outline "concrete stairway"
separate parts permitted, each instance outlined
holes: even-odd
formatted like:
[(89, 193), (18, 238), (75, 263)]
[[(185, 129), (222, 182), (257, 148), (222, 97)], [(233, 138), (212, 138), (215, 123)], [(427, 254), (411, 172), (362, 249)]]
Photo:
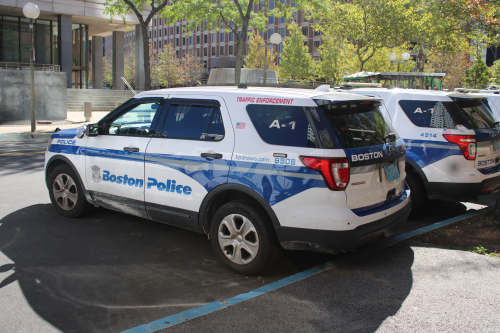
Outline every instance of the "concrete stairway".
[(84, 102), (92, 102), (92, 111), (112, 111), (115, 107), (115, 101), (118, 105), (135, 96), (130, 90), (118, 90), (96, 89), (67, 89), (67, 112), (84, 112)]

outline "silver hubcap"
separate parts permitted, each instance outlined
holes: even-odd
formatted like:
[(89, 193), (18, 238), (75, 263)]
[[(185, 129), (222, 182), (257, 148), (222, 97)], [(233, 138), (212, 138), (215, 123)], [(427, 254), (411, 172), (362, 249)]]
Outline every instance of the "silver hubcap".
[(258, 254), (259, 246), (259, 240), (258, 235), (254, 226), (248, 218), (238, 214), (232, 214), (225, 217), (219, 226), (218, 235), (218, 239), (221, 250), (229, 260), (236, 264), (241, 265), (247, 264), (253, 261)]
[(76, 185), (74, 181), (69, 175), (65, 174), (59, 174), (55, 179), (53, 185), (53, 192), (55, 200), (60, 207), (65, 210), (70, 210), (74, 208), (77, 202), (78, 196), (77, 189)]

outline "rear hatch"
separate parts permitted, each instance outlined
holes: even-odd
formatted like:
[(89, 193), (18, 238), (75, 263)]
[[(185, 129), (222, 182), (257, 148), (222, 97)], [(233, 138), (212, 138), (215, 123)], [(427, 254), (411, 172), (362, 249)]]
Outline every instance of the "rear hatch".
[(364, 216), (388, 209), (398, 204), (406, 198), (405, 185), (405, 152), (404, 143), (390, 123), (385, 119), (380, 109), (381, 100), (372, 98), (359, 96), (359, 100), (353, 96), (352, 100), (335, 100), (335, 95), (326, 95), (314, 99), (323, 111), (333, 137), (337, 139), (344, 150), (349, 161), (350, 173), (350, 180), (345, 190), (347, 198), (347, 204), (350, 209), (359, 216)]
[[(486, 174), (498, 173), (500, 169), (500, 130), (498, 123), (489, 107), (484, 103), (484, 99), (480, 98), (463, 98), (454, 96), (453, 98), (456, 108), (450, 107), (448, 110), (452, 118), (457, 129), (463, 128), (474, 131), (476, 145), (475, 166), (481, 173)], [(470, 150), (474, 149), (472, 141)], [(461, 149), (469, 150), (467, 146)]]

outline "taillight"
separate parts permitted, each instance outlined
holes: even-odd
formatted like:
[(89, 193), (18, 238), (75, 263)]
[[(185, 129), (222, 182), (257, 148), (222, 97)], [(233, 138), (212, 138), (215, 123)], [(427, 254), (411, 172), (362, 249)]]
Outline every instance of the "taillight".
[(347, 158), (323, 158), (303, 156), (299, 156), (300, 159), (305, 166), (310, 169), (320, 172), (324, 179), (329, 189), (336, 191), (344, 190), (347, 186), (349, 182), (350, 174), (349, 166), (349, 162)]
[(474, 160), (476, 157), (476, 135), (457, 135), (443, 134), (444, 138), (449, 142), (454, 143), (459, 145), (463, 153), (464, 157), (468, 160)]

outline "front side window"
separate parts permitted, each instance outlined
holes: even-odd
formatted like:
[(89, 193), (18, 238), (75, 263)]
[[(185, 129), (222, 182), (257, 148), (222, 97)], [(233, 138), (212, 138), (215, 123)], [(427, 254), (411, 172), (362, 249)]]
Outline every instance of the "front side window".
[(169, 109), (165, 124), (163, 128), (162, 134), (169, 138), (218, 141), (223, 140), (225, 132), (219, 107), (193, 105), (180, 105), (172, 104)]
[(268, 144), (286, 146), (301, 147), (324, 148), (334, 148), (333, 142), (327, 130), (318, 113), (316, 108), (284, 105), (271, 105), (249, 104), (246, 109), (249, 116), (261, 139)]
[(128, 110), (107, 123), (104, 130), (104, 134), (115, 135), (146, 136), (149, 135), (151, 124), (156, 113), (160, 110), (160, 105), (156, 103), (145, 103), (143, 104), (135, 104), (129, 107)]

